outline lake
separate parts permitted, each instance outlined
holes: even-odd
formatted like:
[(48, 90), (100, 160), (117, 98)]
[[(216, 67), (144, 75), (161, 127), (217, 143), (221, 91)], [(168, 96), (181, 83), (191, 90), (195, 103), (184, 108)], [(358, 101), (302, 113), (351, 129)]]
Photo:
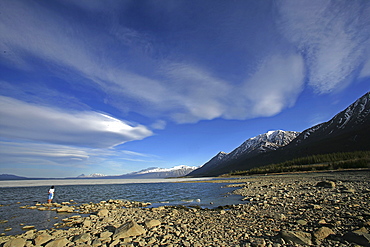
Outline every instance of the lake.
[[(72, 200), (77, 204), (93, 202), (94, 203), (111, 199), (116, 199), (133, 201), (150, 202), (152, 206), (173, 205), (198, 206), (205, 208), (214, 208), (219, 206), (242, 203), (241, 196), (230, 194), (236, 188), (223, 188), (227, 184), (217, 183), (197, 183), (193, 182), (200, 179), (159, 179), (141, 180), (107, 179), (86, 179), (82, 180), (32, 180), (0, 181), (0, 188), (1, 192), (0, 201), (0, 220), (9, 220), (5, 223), (0, 223), (0, 233), (4, 232), (5, 229), (10, 227), (14, 229), (5, 234), (17, 234), (22, 232), (20, 224), (33, 225), (39, 230), (53, 227), (53, 223), (60, 222), (62, 218), (68, 217), (72, 214), (59, 214), (54, 211), (43, 211), (18, 208), (24, 205), (33, 205), (37, 202), (45, 203), (47, 199), (47, 192), (51, 185), (55, 185), (55, 197), (53, 201), (59, 203)], [(173, 183), (186, 180), (189, 183)]]

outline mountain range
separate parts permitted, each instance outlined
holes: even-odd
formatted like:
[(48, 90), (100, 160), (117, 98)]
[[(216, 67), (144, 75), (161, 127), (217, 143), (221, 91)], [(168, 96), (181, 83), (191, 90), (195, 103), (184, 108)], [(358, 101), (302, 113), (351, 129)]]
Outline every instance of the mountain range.
[[(86, 175), (82, 174), (77, 177), (70, 177), (66, 179), (149, 179), (162, 178), (177, 177), (181, 177), (185, 176), (199, 167), (191, 166), (181, 165), (179, 166), (175, 166), (171, 168), (166, 168), (152, 167), (135, 172), (129, 173), (127, 174), (110, 176), (102, 174), (97, 173)], [(0, 174), (0, 180), (21, 180), (30, 179), (34, 180), (47, 179), (52, 179), (50, 178), (32, 178), (22, 177), (14, 175), (8, 174)]]
[(86, 175), (82, 174), (78, 178), (90, 179), (89, 178), (101, 179), (99, 178), (106, 179), (150, 179), (161, 178), (178, 177), (182, 177), (187, 175), (191, 172), (197, 169), (198, 167), (182, 165), (178, 166), (177, 166), (170, 168), (166, 168), (152, 167), (148, 168), (135, 172), (125, 174), (121, 175), (109, 176), (101, 174), (96, 174)]
[[(100, 178), (109, 179), (115, 179), (119, 178), (124, 179), (157, 178), (178, 177), (187, 176), (191, 177), (212, 176), (216, 176), (238, 170), (248, 170), (252, 168), (275, 163), (279, 163), (296, 158), (318, 154), (325, 154), (339, 152), (362, 151), (370, 150), (370, 92), (368, 92), (344, 110), (333, 117), (331, 120), (314, 126), (301, 132), (277, 130), (268, 132), (249, 139), (244, 142), (230, 153), (220, 152), (203, 165), (199, 167), (192, 167), (183, 165), (170, 168), (164, 168), (152, 167), (136, 172), (114, 176), (107, 176), (103, 174), (93, 174), (87, 175), (81, 174), (78, 179)], [(0, 174), (0, 180), (10, 180), (29, 179), (29, 178), (6, 174)]]
[(188, 176), (216, 176), (238, 170), (248, 170), (252, 168), (270, 164), (283, 162), (292, 159), (311, 155), (333, 153), (338, 152), (361, 151), (370, 150), (370, 93), (368, 92), (344, 110), (328, 121), (314, 126), (301, 132), (287, 131), (278, 130), (265, 133), (249, 139), (230, 153), (220, 152), (210, 160), (198, 169), (190, 173)]

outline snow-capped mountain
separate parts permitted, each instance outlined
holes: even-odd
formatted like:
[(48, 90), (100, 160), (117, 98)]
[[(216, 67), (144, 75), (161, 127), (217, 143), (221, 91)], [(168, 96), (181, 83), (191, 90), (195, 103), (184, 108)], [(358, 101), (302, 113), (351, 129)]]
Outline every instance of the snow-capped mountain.
[(368, 92), (344, 110), (336, 115), (328, 121), (317, 125), (305, 130), (301, 133), (295, 132), (290, 132), (279, 133), (278, 131), (270, 132), (249, 139), (244, 143), (229, 154), (222, 158), (221, 162), (216, 162), (216, 157), (213, 158), (203, 166), (188, 175), (191, 176), (215, 176), (237, 170), (248, 170), (255, 167), (282, 162), (296, 158), (320, 154), (324, 154), (340, 152), (365, 151), (370, 149), (370, 92)]
[(193, 166), (179, 165), (181, 166), (177, 166), (170, 168), (165, 168), (153, 167), (142, 170), (138, 172), (135, 172), (135, 174), (140, 174), (157, 173), (168, 173), (172, 172), (185, 173), (188, 171), (191, 171), (198, 168)]
[(249, 139), (247, 140), (241, 145), (229, 154), (227, 158), (230, 159), (237, 159), (239, 156), (247, 154), (255, 154), (267, 152), (271, 151), (284, 146), (288, 144), (300, 134), (300, 132), (290, 131), (277, 130), (275, 131), (268, 131), (268, 132)]
[(135, 172), (130, 173), (119, 176), (119, 178), (161, 178), (176, 177), (180, 177), (188, 175), (191, 172), (198, 168), (198, 167), (193, 166), (179, 165), (181, 166), (177, 166), (170, 168), (166, 168), (152, 167), (142, 170)]
[(276, 130), (274, 131), (270, 131), (247, 140), (242, 144), (230, 153), (220, 152), (209, 161), (201, 167), (188, 175), (191, 176), (195, 176), (203, 173), (209, 170), (213, 170), (227, 166), (228, 163), (246, 156), (251, 157), (257, 155), (261, 153), (269, 152), (275, 150), (288, 144), (300, 134), (299, 132), (291, 131)]
[(93, 178), (106, 177), (107, 175), (96, 173), (94, 173), (92, 174), (87, 175), (83, 174), (79, 175), (78, 178)]
[(310, 128), (302, 132), (302, 134), (291, 144), (296, 146), (302, 144), (320, 140), (321, 139), (334, 137), (346, 133), (353, 131), (360, 128), (364, 125), (369, 124), (370, 112), (370, 93), (367, 93), (352, 104), (343, 111), (334, 116), (331, 120), (317, 125)]

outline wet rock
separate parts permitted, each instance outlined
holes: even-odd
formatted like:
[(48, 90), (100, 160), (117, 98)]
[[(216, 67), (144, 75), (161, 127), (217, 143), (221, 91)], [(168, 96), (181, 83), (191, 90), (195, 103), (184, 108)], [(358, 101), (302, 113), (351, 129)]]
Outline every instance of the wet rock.
[(297, 244), (308, 245), (312, 245), (311, 234), (306, 232), (300, 231), (282, 231), (281, 233), (281, 237), (286, 241), (290, 241)]
[(74, 209), (73, 207), (66, 206), (62, 206), (62, 207), (57, 209), (56, 211), (59, 213), (71, 213), (75, 210)]
[(146, 231), (146, 230), (135, 222), (134, 221), (130, 221), (116, 229), (114, 234), (113, 237), (114, 240), (128, 237), (141, 235), (147, 232)]
[(35, 226), (29, 225), (28, 226), (24, 226), (23, 225), (22, 230), (27, 230), (35, 228)]

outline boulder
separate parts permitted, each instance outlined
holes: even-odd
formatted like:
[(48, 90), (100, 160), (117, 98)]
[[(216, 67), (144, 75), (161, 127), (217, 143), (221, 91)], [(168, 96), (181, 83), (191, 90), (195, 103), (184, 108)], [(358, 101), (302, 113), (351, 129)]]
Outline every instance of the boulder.
[(78, 235), (74, 236), (72, 241), (76, 243), (83, 243), (87, 242), (91, 240), (91, 237), (89, 233), (85, 233)]
[(318, 240), (322, 240), (326, 238), (330, 235), (334, 235), (335, 234), (330, 228), (326, 227), (322, 227), (320, 228), (313, 233), (313, 236)]
[(59, 238), (61, 239), (57, 239), (52, 241), (45, 245), (45, 247), (64, 247), (66, 246), (71, 242), (65, 238)]
[(300, 231), (282, 231), (281, 233), (281, 237), (286, 241), (292, 241), (293, 243), (305, 245), (312, 245), (311, 234), (306, 232)]
[(87, 228), (91, 227), (92, 223), (92, 221), (90, 220), (85, 219), (83, 222), (83, 227)]
[(144, 224), (145, 224), (145, 227), (149, 229), (160, 225), (162, 223), (158, 220), (153, 219), (151, 220), (146, 220)]
[(25, 246), (26, 242), (26, 239), (20, 238), (17, 238), (10, 240), (6, 242), (3, 246), (4, 247), (21, 247)]
[(62, 206), (62, 207), (57, 209), (56, 211), (59, 213), (69, 212), (73, 212), (74, 210), (74, 208), (72, 207), (66, 206)]
[(322, 182), (318, 182), (316, 185), (316, 187), (332, 188), (335, 188), (336, 185), (335, 182), (331, 181), (320, 181)]
[(109, 213), (109, 212), (106, 208), (102, 208), (104, 209), (100, 209), (97, 213), (97, 216), (102, 217), (107, 217)]
[(22, 230), (27, 230), (35, 228), (35, 226), (30, 225), (28, 226), (24, 226), (23, 225)]
[(134, 236), (138, 236), (143, 234), (146, 233), (146, 230), (135, 222), (133, 221), (129, 221), (120, 227), (116, 229), (114, 234), (113, 236), (113, 240), (129, 237)]
[(52, 236), (46, 233), (44, 233), (40, 235), (35, 238), (34, 241), (36, 246), (39, 246), (51, 240), (52, 238)]
[(104, 231), (106, 232), (101, 232), (100, 234), (100, 238), (98, 239), (101, 239), (106, 240), (104, 239), (109, 239), (113, 233), (109, 231)]

